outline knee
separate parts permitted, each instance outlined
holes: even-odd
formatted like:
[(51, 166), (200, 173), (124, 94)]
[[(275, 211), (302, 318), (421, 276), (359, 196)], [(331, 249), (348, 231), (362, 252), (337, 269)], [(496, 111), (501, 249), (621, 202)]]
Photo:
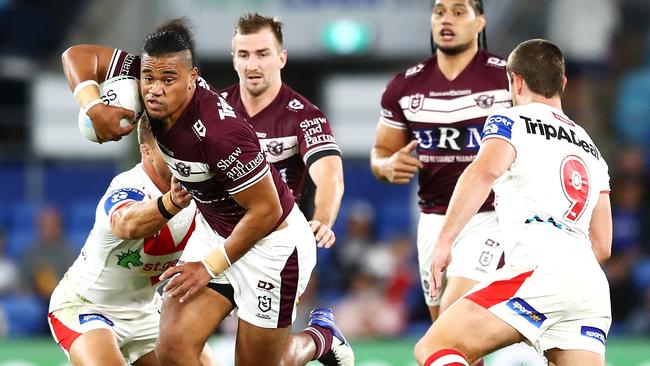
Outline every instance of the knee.
[(413, 349), (413, 353), (418, 365), (424, 365), (427, 359), (432, 353), (432, 349), (431, 345), (428, 345), (424, 338), (421, 338), (415, 345)]
[(156, 357), (160, 365), (171, 366), (181, 366), (191, 364), (196, 364), (194, 363), (201, 358), (201, 349), (197, 352), (194, 347), (181, 341), (175, 341), (168, 338), (165, 339), (159, 338), (155, 349)]

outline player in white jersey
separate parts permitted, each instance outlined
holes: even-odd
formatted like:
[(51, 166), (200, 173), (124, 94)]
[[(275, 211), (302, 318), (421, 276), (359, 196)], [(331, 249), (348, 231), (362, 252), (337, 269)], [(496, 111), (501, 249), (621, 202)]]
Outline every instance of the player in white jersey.
[(488, 195), (494, 184), (499, 222), (506, 236), (506, 266), (496, 271), (448, 309), (431, 327), (415, 348), (416, 359), (420, 365), (466, 365), (492, 351), (517, 342), (526, 341), (545, 353), (550, 365), (604, 365), (605, 344), (611, 321), (609, 285), (599, 263), (610, 256), (612, 227), (607, 164), (586, 132), (562, 112), (561, 95), (566, 83), (563, 56), (558, 47), (545, 40), (530, 40), (519, 45), (509, 56), (507, 70), (514, 107), (488, 117), (482, 136), (483, 141), (476, 160), (463, 173), (454, 191), (443, 229), (438, 238), (432, 264), (434, 290), (439, 291), (442, 272), (451, 260), (451, 243)]
[[(115, 177), (97, 206), (95, 223), (78, 258), (68, 270), (51, 297), (48, 319), (54, 338), (64, 350), (74, 365), (122, 365), (126, 363), (142, 366), (159, 365), (153, 351), (159, 332), (161, 297), (156, 291), (160, 274), (177, 263), (182, 252), (195, 227), (196, 207), (189, 193), (173, 179), (144, 117), (138, 129), (142, 159), (135, 167)], [(172, 205), (187, 207), (170, 219), (166, 208)], [(204, 365), (213, 365), (207, 346), (201, 359)]]

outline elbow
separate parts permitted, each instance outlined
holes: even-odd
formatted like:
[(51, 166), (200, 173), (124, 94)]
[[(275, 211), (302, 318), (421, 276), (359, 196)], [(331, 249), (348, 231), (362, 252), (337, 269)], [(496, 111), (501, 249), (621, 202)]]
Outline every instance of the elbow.
[(114, 235), (120, 239), (126, 240), (139, 239), (145, 236), (142, 232), (142, 226), (134, 223), (123, 223), (119, 225), (112, 225), (112, 231)]
[(76, 45), (68, 48), (62, 53), (61, 58), (62, 63), (64, 67), (65, 68), (75, 57), (76, 56), (84, 51), (85, 47), (84, 45)]
[(270, 229), (278, 223), (283, 214), (283, 209), (279, 201), (277, 201), (277, 204), (270, 204), (265, 206), (257, 212), (257, 216), (260, 221), (258, 222), (264, 223)]

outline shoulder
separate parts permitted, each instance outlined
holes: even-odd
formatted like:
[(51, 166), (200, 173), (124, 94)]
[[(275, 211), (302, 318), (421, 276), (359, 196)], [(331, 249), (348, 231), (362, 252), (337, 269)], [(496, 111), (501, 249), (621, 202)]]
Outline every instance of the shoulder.
[(504, 72), (506, 68), (507, 61), (502, 57), (500, 55), (494, 54), (484, 50), (478, 50), (478, 56), (479, 60), (484, 67), (489, 70), (493, 69), (499, 72)]
[(191, 123), (194, 133), (199, 140), (211, 143), (218, 147), (227, 141), (241, 139), (256, 139), (254, 131), (250, 125), (237, 113), (228, 101), (219, 94), (208, 90), (203, 90), (197, 100), (197, 104), (198, 113), (195, 121)]
[(100, 203), (107, 215), (114, 209), (129, 201), (142, 201), (146, 200), (150, 193), (146, 191), (146, 185), (143, 181), (144, 172), (138, 163), (134, 168), (121, 173), (114, 177)]
[(140, 77), (140, 69), (141, 59), (139, 55), (133, 54), (123, 50), (115, 49), (112, 56), (105, 78), (107, 80), (113, 77), (123, 75), (128, 75), (133, 76), (139, 79)]
[(308, 99), (285, 84), (283, 84), (281, 92), (284, 96), (276, 101), (279, 103), (278, 107), (287, 112), (295, 113), (297, 115), (309, 114), (314, 113), (318, 113), (322, 114), (319, 108), (310, 101)]
[(195, 111), (204, 124), (216, 124), (226, 128), (231, 125), (228, 123), (232, 120), (241, 120), (241, 118), (235, 111), (229, 102), (221, 95), (214, 91), (201, 88), (197, 88)]
[(415, 82), (420, 79), (426, 77), (436, 65), (436, 57), (434, 56), (415, 64), (396, 74), (391, 78), (386, 87), (386, 91), (394, 89), (398, 90), (411, 83)]
[(234, 84), (230, 86), (219, 90), (218, 93), (220, 96), (230, 103), (233, 104), (233, 99), (238, 92), (239, 88), (239, 84)]
[(126, 171), (120, 173), (113, 178), (109, 186), (108, 190), (109, 190), (121, 187), (141, 187), (143, 184), (142, 180), (140, 176), (140, 171), (142, 171), (142, 168), (140, 168), (140, 164), (137, 164), (136, 166)]

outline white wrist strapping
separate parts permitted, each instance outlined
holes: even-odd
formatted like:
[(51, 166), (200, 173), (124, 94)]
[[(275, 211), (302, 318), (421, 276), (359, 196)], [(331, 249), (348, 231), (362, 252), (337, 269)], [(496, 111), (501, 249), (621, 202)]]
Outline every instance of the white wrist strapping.
[(101, 99), (95, 99), (86, 104), (83, 108), (86, 115), (87, 115), (89, 110), (93, 107), (98, 104), (103, 103)]
[(99, 87), (99, 85), (97, 81), (93, 80), (85, 80), (77, 85), (74, 89), (73, 94), (75, 98), (76, 98), (80, 91), (86, 87), (90, 85), (95, 85), (98, 89)]
[(211, 270), (210, 266), (204, 261), (206, 260), (201, 260), (201, 262), (208, 273), (212, 279), (216, 278), (217, 277), (215, 273)]
[(218, 248), (222, 253), (227, 262), (229, 267), (233, 265), (232, 264), (225, 250), (225, 247), (223, 246), (219, 246)]

